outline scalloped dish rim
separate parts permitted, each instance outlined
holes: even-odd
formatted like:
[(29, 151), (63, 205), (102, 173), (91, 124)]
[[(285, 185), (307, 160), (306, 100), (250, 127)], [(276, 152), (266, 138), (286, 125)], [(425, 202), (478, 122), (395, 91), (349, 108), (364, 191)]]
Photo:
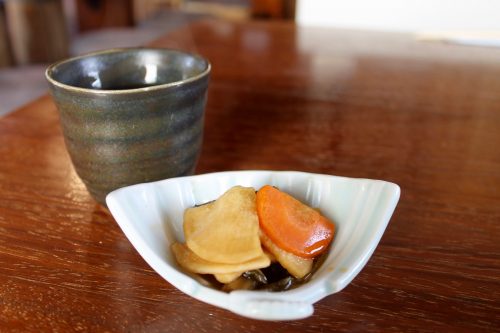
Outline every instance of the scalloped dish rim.
[[(292, 171), (247, 170), (219, 172), (173, 178), (128, 186), (111, 192), (106, 198), (109, 210), (128, 239), (146, 262), (164, 279), (186, 294), (206, 303), (220, 307), (249, 318), (264, 320), (288, 320), (301, 319), (312, 315), (314, 303), (345, 288), (357, 275), (367, 263), (377, 246), (399, 201), (400, 189), (398, 185), (385, 181)], [(258, 189), (264, 182), (276, 186), (313, 206), (319, 207), (336, 225), (336, 234), (326, 261), (315, 274), (310, 281), (295, 289), (279, 292), (251, 291), (235, 291), (227, 293), (205, 286), (179, 268), (169, 252), (169, 239), (177, 241), (182, 237), (182, 213), (185, 208), (215, 199), (233, 185), (251, 186)]]

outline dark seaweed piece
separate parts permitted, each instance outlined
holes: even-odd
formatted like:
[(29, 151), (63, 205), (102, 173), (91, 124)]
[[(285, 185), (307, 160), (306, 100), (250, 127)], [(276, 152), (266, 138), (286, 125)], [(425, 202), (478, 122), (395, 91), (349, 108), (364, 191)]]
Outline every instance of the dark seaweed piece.
[(210, 287), (217, 289), (222, 289), (223, 285), (223, 284), (216, 280), (213, 274), (189, 274), (192, 276), (201, 284), (205, 286)]
[(242, 275), (244, 278), (253, 280), (259, 284), (267, 284), (268, 282), (266, 275), (260, 270), (258, 268), (257, 270), (253, 270), (245, 272)]
[(261, 269), (261, 270), (266, 277), (268, 282), (269, 283), (273, 283), (278, 281), (289, 276), (290, 276), (289, 272), (284, 268), (278, 262), (274, 262), (268, 267)]
[(247, 279), (242, 276), (240, 276), (240, 277), (233, 281), (224, 285), (223, 286), (221, 290), (226, 292), (230, 292), (234, 290), (252, 290), (256, 289), (257, 283), (256, 281), (251, 279)]
[(295, 281), (299, 279), (297, 279), (291, 276), (289, 276), (282, 279), (272, 283), (263, 286), (260, 290), (273, 291), (273, 292), (282, 291), (288, 290), (295, 285)]

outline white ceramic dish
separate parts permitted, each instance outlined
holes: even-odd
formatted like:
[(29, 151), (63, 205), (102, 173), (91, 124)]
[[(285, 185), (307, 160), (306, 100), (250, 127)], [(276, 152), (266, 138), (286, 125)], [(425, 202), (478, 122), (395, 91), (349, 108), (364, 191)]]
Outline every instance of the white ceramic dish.
[[(365, 265), (379, 242), (399, 199), (400, 190), (398, 185), (380, 180), (357, 179), (299, 172), (251, 171), (233, 171), (169, 179), (156, 182), (135, 185), (119, 189), (109, 194), (106, 199), (109, 209), (127, 237), (147, 263), (166, 280), (183, 292), (197, 299), (247, 317), (266, 320), (288, 320), (305, 318), (313, 313), (313, 303), (346, 287)], [(222, 292), (203, 285), (179, 268), (169, 248), (173, 241), (184, 241), (182, 216), (185, 209), (215, 199), (234, 185), (250, 186), (258, 189), (266, 184), (273, 185), (314, 207), (319, 207), (323, 214), (336, 223), (336, 234), (328, 257), (309, 282), (295, 289), (282, 292), (244, 291)]]

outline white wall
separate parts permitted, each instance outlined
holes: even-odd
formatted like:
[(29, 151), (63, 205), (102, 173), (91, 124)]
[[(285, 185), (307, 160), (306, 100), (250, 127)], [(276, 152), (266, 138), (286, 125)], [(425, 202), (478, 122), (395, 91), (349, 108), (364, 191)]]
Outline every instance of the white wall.
[(297, 22), (302, 25), (329, 26), (344, 28), (384, 30), (393, 31), (412, 32), (426, 30), (500, 30), (500, 0), (297, 0)]

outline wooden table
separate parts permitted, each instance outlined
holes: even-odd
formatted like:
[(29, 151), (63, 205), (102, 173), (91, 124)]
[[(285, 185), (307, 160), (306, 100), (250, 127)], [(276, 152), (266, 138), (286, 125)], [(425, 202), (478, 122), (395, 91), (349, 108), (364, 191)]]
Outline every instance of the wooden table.
[(296, 322), (264, 322), (247, 319), (190, 298), (159, 277), (134, 250), (109, 213), (91, 199), (70, 164), (59, 128), (57, 112), (50, 97), (45, 96), (0, 120), (0, 332), (217, 332), (500, 332), (500, 50), (419, 42), (406, 35), (356, 32), (296, 27), (288, 23), (257, 23), (237, 24), (204, 20), (154, 42), (153, 46), (172, 47), (198, 52), (212, 61), (213, 71), (206, 114), (205, 144), (196, 173), (229, 170), (252, 169), (294, 170), (389, 180), (402, 186), (401, 200), (374, 256), (355, 280), (344, 290), (317, 303), (313, 317)]

